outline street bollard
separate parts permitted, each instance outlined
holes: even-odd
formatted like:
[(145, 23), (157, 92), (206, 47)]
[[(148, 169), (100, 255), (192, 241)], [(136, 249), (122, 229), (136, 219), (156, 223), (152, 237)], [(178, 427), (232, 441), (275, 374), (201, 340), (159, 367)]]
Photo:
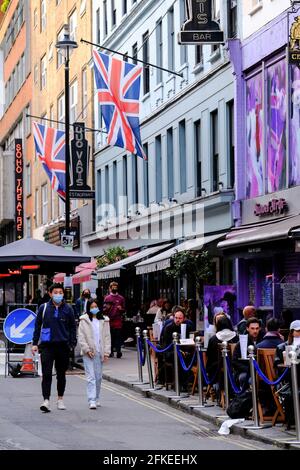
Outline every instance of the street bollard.
[(228, 343), (225, 341), (223, 341), (222, 344), (223, 367), (224, 379), (224, 383), (225, 403), (225, 409), (226, 411), (229, 405), (229, 386), (228, 381), (227, 362), (228, 351), (227, 347)]
[(180, 397), (180, 392), (179, 375), (179, 371), (178, 366), (179, 368), (177, 351), (178, 337), (178, 333), (174, 332), (172, 336), (173, 336), (173, 343), (174, 363), (174, 367), (175, 385), (175, 389), (176, 397)]
[(201, 363), (200, 359), (201, 347), (201, 341), (199, 336), (198, 335), (195, 339), (196, 348), (197, 354), (197, 364), (198, 384), (198, 395), (199, 401), (198, 405), (192, 407), (195, 408), (204, 408), (205, 406), (203, 398), (203, 387), (202, 378)]
[(292, 350), (288, 353), (291, 360), (291, 370), (292, 390), (293, 398), (294, 412), (295, 422), (296, 436), (296, 440), (285, 441), (283, 442), (294, 444), (300, 444), (300, 421), (299, 398), (298, 386), (297, 371), (297, 352)]
[(146, 358), (147, 362), (148, 371), (149, 379), (150, 389), (154, 389), (154, 384), (153, 377), (151, 360), (149, 350), (148, 341), (147, 343), (148, 337), (148, 331), (144, 329), (143, 333), (145, 349)]
[(141, 355), (141, 348), (140, 339), (141, 329), (138, 327), (135, 328), (136, 340), (137, 355), (138, 367), (138, 371), (139, 383), (143, 384), (143, 376), (141, 360), (140, 361)]
[(260, 429), (273, 426), (271, 425), (273, 424), (263, 423), (265, 424), (260, 424), (259, 420), (258, 411), (257, 396), (256, 385), (256, 376), (254, 364), (255, 354), (255, 349), (253, 345), (249, 345), (251, 346), (248, 346), (249, 359), (250, 363), (250, 372), (251, 380), (252, 396), (253, 416), (253, 420), (254, 424), (250, 425), (245, 425), (244, 428), (256, 429)]

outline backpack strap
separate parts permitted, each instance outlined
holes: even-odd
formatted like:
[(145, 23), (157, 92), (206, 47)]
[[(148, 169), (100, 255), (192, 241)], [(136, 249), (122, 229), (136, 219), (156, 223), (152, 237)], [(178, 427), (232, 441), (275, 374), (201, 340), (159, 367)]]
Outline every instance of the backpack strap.
[(47, 307), (47, 303), (44, 303), (43, 311), (42, 316), (42, 321), (44, 318), (45, 312)]

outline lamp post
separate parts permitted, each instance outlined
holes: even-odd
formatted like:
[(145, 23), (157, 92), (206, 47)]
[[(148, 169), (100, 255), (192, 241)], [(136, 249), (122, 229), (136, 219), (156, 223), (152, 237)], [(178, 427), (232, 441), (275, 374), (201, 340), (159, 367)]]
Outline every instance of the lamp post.
[(64, 56), (65, 60), (65, 68), (64, 66), (65, 74), (65, 163), (66, 167), (65, 174), (66, 187), (65, 194), (65, 225), (66, 235), (69, 235), (70, 227), (70, 195), (69, 191), (70, 183), (70, 134), (69, 130), (70, 126), (69, 105), (69, 71), (70, 53), (70, 49), (74, 49), (78, 47), (78, 44), (70, 38), (69, 25), (65, 23), (63, 31), (63, 38), (56, 43), (56, 48), (65, 52)]

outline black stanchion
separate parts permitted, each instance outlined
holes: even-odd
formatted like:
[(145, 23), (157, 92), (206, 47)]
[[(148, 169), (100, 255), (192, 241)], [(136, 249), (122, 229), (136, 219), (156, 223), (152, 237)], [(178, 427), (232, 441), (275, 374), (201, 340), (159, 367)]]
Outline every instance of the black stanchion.
[(149, 378), (150, 390), (154, 390), (155, 389), (154, 385), (152, 367), (151, 360), (149, 350), (148, 341), (147, 343), (148, 337), (148, 331), (144, 329), (143, 333), (145, 349), (146, 358), (148, 371)]
[(138, 327), (135, 328), (136, 340), (137, 357), (138, 365), (138, 382), (135, 383), (139, 384), (143, 384), (143, 376), (141, 359), (142, 355), (140, 340), (141, 329)]

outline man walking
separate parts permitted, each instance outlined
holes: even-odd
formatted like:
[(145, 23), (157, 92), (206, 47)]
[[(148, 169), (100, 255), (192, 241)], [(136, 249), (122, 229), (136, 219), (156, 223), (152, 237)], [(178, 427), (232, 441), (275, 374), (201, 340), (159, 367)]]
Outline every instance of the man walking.
[(55, 364), (57, 379), (57, 394), (58, 392), (57, 407), (60, 410), (65, 410), (66, 408), (63, 402), (63, 397), (66, 384), (66, 371), (68, 368), (70, 350), (74, 349), (76, 345), (76, 324), (73, 309), (64, 300), (64, 288), (62, 284), (55, 283), (49, 288), (50, 298), (49, 302), (40, 306), (36, 319), (33, 337), (33, 344), (32, 351), (34, 355), (40, 349), (41, 354), (42, 376), (42, 392), (44, 401), (40, 407), (41, 411), (46, 412), (50, 411), (49, 401), (51, 392), (53, 362)]
[(117, 353), (117, 358), (122, 358), (121, 345), (121, 333), (123, 322), (122, 316), (125, 311), (125, 300), (123, 296), (118, 293), (118, 283), (114, 281), (109, 284), (110, 294), (105, 297), (104, 301), (104, 305), (103, 309), (105, 314), (109, 317), (110, 321), (111, 341), (111, 352), (110, 357), (114, 357), (114, 348)]

